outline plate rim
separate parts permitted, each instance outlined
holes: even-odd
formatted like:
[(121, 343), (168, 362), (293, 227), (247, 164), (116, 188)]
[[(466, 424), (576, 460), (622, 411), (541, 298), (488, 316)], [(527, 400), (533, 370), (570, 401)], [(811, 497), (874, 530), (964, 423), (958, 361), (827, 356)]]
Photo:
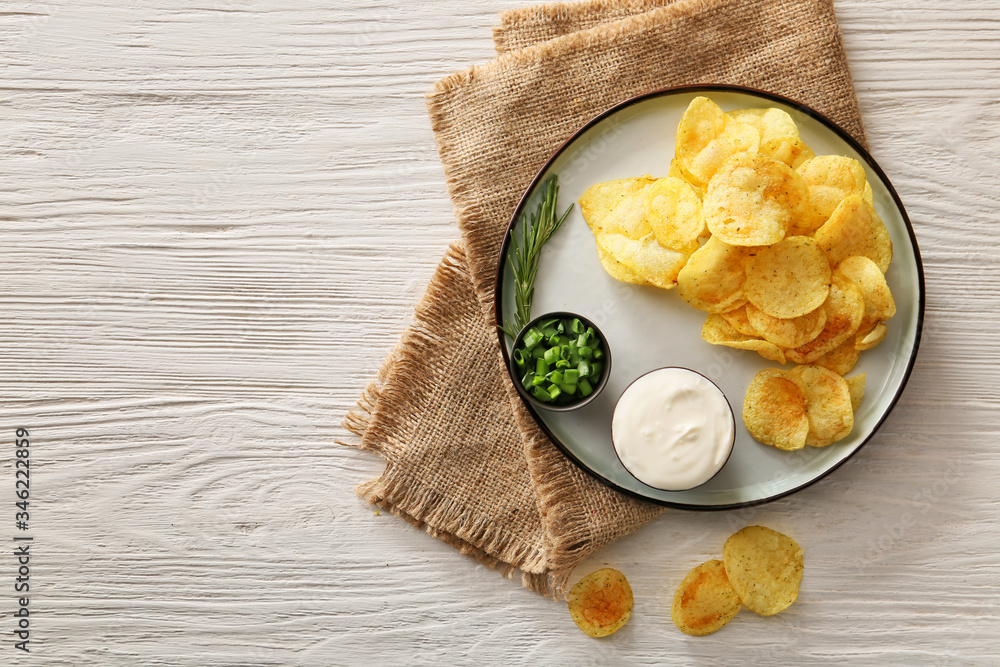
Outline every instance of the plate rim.
[(502, 324), (502, 288), (506, 270), (506, 259), (514, 228), (531, 195), (541, 182), (544, 174), (565, 151), (587, 131), (605, 119), (633, 105), (655, 98), (678, 94), (704, 92), (734, 92), (777, 102), (792, 107), (819, 122), (854, 149), (881, 179), (902, 217), (914, 254), (917, 275), (918, 299), (913, 346), (899, 386), (889, 404), (868, 435), (852, 452), (826, 470), (798, 486), (767, 497), (742, 502), (717, 505), (682, 503), (645, 496), (617, 484), (586, 465), (561, 442), (543, 421), (534, 407), (518, 394), (518, 398), (535, 423), (567, 458), (580, 469), (604, 485), (633, 498), (666, 507), (691, 511), (722, 511), (756, 506), (775, 501), (798, 492), (822, 480), (850, 460), (873, 438), (898, 402), (908, 382), (915, 364), (922, 336), (926, 295), (922, 258), (911, 221), (895, 188), (883, 170), (866, 148), (827, 116), (796, 100), (779, 94), (751, 87), (731, 84), (695, 84), (661, 88), (628, 98), (592, 118), (563, 142), (538, 170), (524, 191), (506, 226), (496, 268), (493, 299), (495, 324), (505, 372), (509, 379), (510, 360)]

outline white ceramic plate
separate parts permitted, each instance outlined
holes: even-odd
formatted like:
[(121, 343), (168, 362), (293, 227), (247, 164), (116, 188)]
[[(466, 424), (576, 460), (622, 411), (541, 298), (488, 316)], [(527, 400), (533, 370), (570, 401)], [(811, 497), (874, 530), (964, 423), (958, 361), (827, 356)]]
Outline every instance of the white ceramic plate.
[[(706, 314), (687, 305), (675, 291), (627, 284), (612, 279), (600, 266), (593, 237), (576, 204), (564, 225), (544, 247), (533, 302), (533, 316), (550, 311), (574, 311), (592, 320), (602, 329), (615, 360), (608, 386), (594, 402), (578, 411), (561, 413), (527, 407), (541, 427), (572, 460), (605, 483), (637, 497), (675, 507), (700, 510), (727, 509), (769, 501), (797, 491), (836, 469), (871, 438), (902, 392), (914, 361), (920, 337), (924, 299), (923, 273), (914, 234), (900, 200), (881, 169), (860, 145), (825, 117), (792, 100), (764, 92), (732, 86), (700, 86), (663, 90), (626, 101), (596, 118), (569, 139), (539, 172), (521, 201), (509, 227), (498, 266), (496, 315), (510, 321), (514, 310), (513, 287), (506, 259), (511, 230), (520, 218), (521, 209), (535, 210), (541, 183), (552, 173), (559, 176), (561, 212), (594, 183), (644, 175), (665, 176), (674, 150), (674, 132), (691, 98), (705, 94), (727, 111), (742, 108), (776, 106), (793, 115), (803, 140), (818, 154), (841, 154), (857, 159), (865, 166), (876, 208), (891, 236), (895, 255), (886, 276), (897, 305), (897, 313), (888, 323), (888, 336), (877, 348), (864, 352), (851, 375), (867, 373), (866, 394), (849, 437), (828, 447), (786, 452), (758, 443), (750, 436), (739, 417), (746, 388), (759, 369), (776, 366), (753, 352), (706, 344), (700, 333)], [(692, 490), (671, 492), (655, 489), (636, 480), (623, 468), (611, 445), (610, 427), (614, 404), (629, 383), (649, 370), (665, 366), (685, 366), (705, 374), (725, 392), (738, 416), (735, 451), (722, 471), (711, 481)], [(500, 334), (504, 356), (509, 354), (509, 342)]]

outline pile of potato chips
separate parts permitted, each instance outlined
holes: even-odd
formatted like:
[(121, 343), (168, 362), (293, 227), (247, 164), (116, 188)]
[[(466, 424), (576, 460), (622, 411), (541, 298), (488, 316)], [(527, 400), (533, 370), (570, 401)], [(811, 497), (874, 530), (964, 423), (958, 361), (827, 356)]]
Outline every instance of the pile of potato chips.
[(803, 551), (795, 541), (783, 534), (762, 526), (749, 526), (730, 536), (723, 548), (723, 560), (711, 560), (697, 566), (684, 578), (675, 594), (671, 610), (672, 619), (681, 631), (690, 635), (701, 636), (713, 633), (729, 622), (744, 605), (761, 616), (771, 616), (787, 608), (796, 600), (803, 571)]
[(708, 343), (755, 351), (769, 361), (802, 365), (787, 372), (769, 368), (754, 379), (744, 405), (744, 420), (755, 439), (785, 449), (828, 445), (848, 435), (854, 422), (850, 396), (863, 395), (863, 377), (852, 386), (842, 377), (853, 369), (861, 352), (882, 342), (896, 307), (884, 276), (893, 254), (888, 231), (872, 206), (872, 191), (860, 162), (840, 155), (815, 155), (801, 139), (792, 116), (778, 108), (724, 111), (708, 98), (698, 97), (691, 101), (678, 127), (675, 154), (666, 178), (644, 176), (592, 185), (580, 199), (582, 214), (595, 236), (599, 257), (606, 271), (617, 280), (667, 289), (676, 286), (684, 301), (708, 314), (701, 335)]

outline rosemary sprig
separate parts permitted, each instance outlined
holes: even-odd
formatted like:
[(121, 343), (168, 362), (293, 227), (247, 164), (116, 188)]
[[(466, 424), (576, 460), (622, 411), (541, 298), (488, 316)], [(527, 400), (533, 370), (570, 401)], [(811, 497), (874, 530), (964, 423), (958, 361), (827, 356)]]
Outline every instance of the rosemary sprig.
[(529, 220), (523, 212), (517, 227), (511, 233), (512, 249), (508, 254), (508, 260), (513, 275), (515, 295), (515, 314), (513, 322), (506, 322), (500, 328), (512, 339), (516, 338), (517, 334), (531, 319), (530, 315), (541, 251), (542, 247), (566, 219), (573, 207), (572, 203), (561, 216), (557, 216), (558, 184), (557, 176), (553, 175), (545, 182), (543, 200), (539, 203)]

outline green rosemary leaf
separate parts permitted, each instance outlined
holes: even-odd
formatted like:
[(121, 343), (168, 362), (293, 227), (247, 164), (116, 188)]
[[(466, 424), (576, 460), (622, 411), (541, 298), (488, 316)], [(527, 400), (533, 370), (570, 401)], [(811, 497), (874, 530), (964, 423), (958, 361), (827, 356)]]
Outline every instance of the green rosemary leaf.
[(542, 247), (561, 226), (573, 208), (572, 204), (559, 216), (557, 212), (558, 192), (558, 177), (554, 175), (543, 184), (544, 191), (542, 200), (536, 207), (532, 215), (528, 216), (523, 212), (518, 224), (511, 233), (512, 250), (508, 254), (508, 260), (512, 273), (514, 286), (515, 310), (513, 321), (507, 321), (500, 327), (506, 335), (513, 339), (530, 320), (532, 303)]

